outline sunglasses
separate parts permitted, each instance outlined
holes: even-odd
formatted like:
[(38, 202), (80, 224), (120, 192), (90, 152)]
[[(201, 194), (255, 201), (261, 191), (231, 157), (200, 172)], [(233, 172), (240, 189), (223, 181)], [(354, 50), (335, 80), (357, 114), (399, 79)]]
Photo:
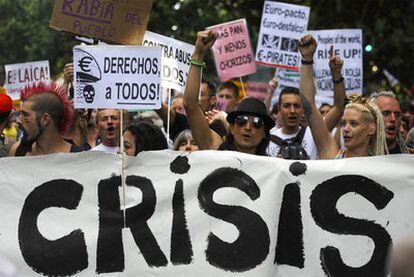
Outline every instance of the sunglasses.
[(257, 129), (261, 128), (264, 124), (264, 120), (262, 118), (254, 116), (240, 115), (239, 115), (235, 118), (235, 122), (238, 126), (242, 127), (250, 121), (251, 125), (255, 128)]

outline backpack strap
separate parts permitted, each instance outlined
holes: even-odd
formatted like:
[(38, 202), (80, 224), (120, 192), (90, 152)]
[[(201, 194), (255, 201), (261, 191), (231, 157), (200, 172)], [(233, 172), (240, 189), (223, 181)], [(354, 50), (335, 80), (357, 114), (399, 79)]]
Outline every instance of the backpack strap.
[(270, 136), (270, 140), (275, 143), (279, 146), (281, 146), (286, 142), (278, 136), (274, 135), (271, 134)]
[(301, 144), (302, 144), (302, 141), (304, 137), (304, 135), (306, 131), (306, 128), (308, 127), (302, 127), (299, 131), (295, 138), (294, 137), (293, 141), (298, 143)]

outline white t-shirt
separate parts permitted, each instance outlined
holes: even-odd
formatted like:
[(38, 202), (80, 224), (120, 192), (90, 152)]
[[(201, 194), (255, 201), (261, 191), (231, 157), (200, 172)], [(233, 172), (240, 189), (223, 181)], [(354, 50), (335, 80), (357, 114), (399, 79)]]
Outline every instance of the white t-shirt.
[(91, 149), (90, 151), (99, 151), (111, 154), (115, 154), (119, 153), (119, 147), (112, 147), (106, 146), (102, 143), (97, 146)]
[[(309, 127), (307, 127), (302, 141), (302, 146), (305, 150), (311, 160), (316, 160), (318, 156), (317, 148), (313, 139), (313, 137), (311, 131)], [(282, 128), (277, 128), (275, 127), (269, 131), (271, 135), (275, 135), (279, 137), (283, 140), (287, 140), (295, 138), (299, 131), (293, 134), (283, 134), (282, 132)], [(271, 146), (270, 143), (268, 149), (267, 147), (268, 154), (272, 153), (271, 157), (272, 156), (277, 156), (279, 152), (280, 148), (275, 142)]]

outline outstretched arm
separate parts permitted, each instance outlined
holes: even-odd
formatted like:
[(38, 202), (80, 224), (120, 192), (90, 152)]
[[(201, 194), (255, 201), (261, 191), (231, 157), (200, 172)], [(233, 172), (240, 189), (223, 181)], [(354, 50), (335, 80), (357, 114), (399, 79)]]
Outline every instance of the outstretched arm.
[[(202, 73), (202, 66), (191, 63), (185, 89), (183, 101), (192, 134), (194, 139), (201, 150), (216, 150), (220, 145), (223, 142), (220, 136), (210, 129), (207, 121), (199, 104), (199, 95)], [(217, 38), (217, 34), (210, 30), (198, 32), (194, 52), (191, 58), (199, 62), (204, 62), (205, 57)]]
[(344, 102), (346, 97), (346, 93), (343, 79), (341, 71), (343, 66), (343, 60), (338, 56), (333, 55), (334, 50), (332, 45), (329, 52), (330, 56), (329, 65), (333, 81), (334, 101), (334, 106), (328, 113), (325, 118), (325, 123), (328, 131), (332, 131), (333, 129), (338, 123), (344, 111)]
[(334, 140), (327, 129), (324, 121), (316, 106), (315, 101), (316, 88), (315, 87), (313, 77), (313, 57), (317, 47), (317, 41), (310, 35), (306, 35), (299, 40), (299, 48), (302, 58), (302, 64), (300, 70), (300, 94), (302, 99), (302, 103), (305, 110), (305, 115), (310, 126), (314, 140), (318, 150), (319, 158), (322, 159), (332, 159), (339, 150)]

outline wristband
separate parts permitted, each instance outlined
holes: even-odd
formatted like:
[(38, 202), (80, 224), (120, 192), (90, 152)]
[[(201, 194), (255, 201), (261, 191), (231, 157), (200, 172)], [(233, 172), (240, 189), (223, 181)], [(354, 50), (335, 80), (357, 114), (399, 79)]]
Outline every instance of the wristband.
[(313, 59), (309, 61), (301, 59), (301, 64), (304, 65), (309, 65), (313, 64), (314, 60), (313, 62)]
[(202, 61), (197, 60), (193, 58), (190, 58), (190, 64), (204, 68), (205, 66), (206, 68), (206, 63)]
[(341, 76), (338, 80), (332, 79), (333, 83), (338, 84), (342, 83), (344, 80), (345, 79)]

